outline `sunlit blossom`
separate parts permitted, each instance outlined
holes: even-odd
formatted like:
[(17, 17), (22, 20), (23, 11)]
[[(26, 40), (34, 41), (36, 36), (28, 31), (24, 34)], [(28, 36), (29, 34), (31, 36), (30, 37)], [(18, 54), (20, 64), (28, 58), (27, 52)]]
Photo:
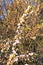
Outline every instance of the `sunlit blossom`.
[(1, 52), (5, 51), (3, 50), (5, 49), (1, 49)]
[(14, 42), (13, 45), (14, 46), (18, 43)]
[(17, 28), (16, 32), (18, 33), (19, 32)]
[(22, 17), (20, 20), (20, 23), (23, 23), (24, 21), (24, 19)]
[(32, 6), (28, 6), (28, 7), (25, 11), (26, 14), (27, 12), (30, 8)]
[(34, 53), (32, 52), (28, 54), (31, 56), (33, 56)]
[(19, 26), (20, 26), (20, 23), (16, 24)]
[(12, 47), (12, 50), (14, 50), (14, 47)]
[(31, 15), (33, 13), (33, 9), (30, 13)]
[(25, 65), (30, 65), (26, 63)]
[(6, 45), (9, 45), (9, 42), (6, 42)]
[(18, 38), (21, 39), (21, 37)]
[(27, 16), (25, 15), (27, 14), (23, 14), (23, 17)]
[(14, 50), (11, 51), (15, 54), (16, 54), (16, 51)]
[(17, 38), (15, 41), (16, 43), (20, 43), (20, 42)]
[(17, 62), (18, 61), (18, 57), (17, 57), (13, 59), (13, 62)]
[(21, 26), (18, 26), (18, 30), (20, 27)]
[(20, 34), (21, 33), (24, 31), (20, 30)]

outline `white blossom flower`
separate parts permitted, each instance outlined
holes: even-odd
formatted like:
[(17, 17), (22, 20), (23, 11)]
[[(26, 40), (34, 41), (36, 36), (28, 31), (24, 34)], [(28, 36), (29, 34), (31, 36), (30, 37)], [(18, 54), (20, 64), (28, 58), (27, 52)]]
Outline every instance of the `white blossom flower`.
[(33, 9), (30, 13), (31, 15), (33, 13)]
[(22, 30), (20, 30), (20, 33), (22, 33)]
[(18, 38), (21, 39), (21, 37)]
[(13, 46), (17, 45), (16, 44), (16, 43), (17, 42), (13, 43)]
[(28, 54), (31, 56), (33, 56), (34, 53), (32, 52)]
[(24, 57), (26, 55), (20, 55), (20, 57)]
[(10, 42), (6, 42), (6, 45), (10, 44), (8, 43)]
[(30, 38), (34, 40), (36, 39), (36, 36), (32, 37)]
[(15, 43), (19, 43), (21, 42), (17, 39), (16, 38)]
[(23, 59), (25, 58), (25, 55), (20, 55), (19, 57)]
[(3, 52), (3, 49), (1, 49), (1, 52)]
[(14, 50), (14, 47), (12, 47), (12, 50)]
[(22, 23), (22, 20), (19, 22)]
[(27, 63), (24, 65), (29, 65)]
[(18, 23), (18, 26), (20, 26), (20, 23)]
[(14, 39), (17, 39), (17, 35), (15, 35)]
[(29, 5), (27, 9), (30, 9), (31, 6)]
[(20, 18), (20, 23), (22, 24), (24, 21), (23, 17)]
[(16, 54), (16, 51), (15, 50), (11, 51), (15, 54)]
[(11, 55), (10, 53), (10, 57), (9, 60), (11, 60), (14, 55), (17, 54), (15, 50), (14, 51)]
[(19, 29), (20, 27), (21, 26), (16, 27)]
[(27, 14), (23, 14), (23, 17), (27, 16), (25, 15)]
[(13, 62), (17, 62), (18, 61), (18, 57), (17, 57), (13, 59)]
[(7, 62), (7, 65), (11, 64), (9, 63), (11, 62)]
[(27, 0), (24, 0), (26, 4), (27, 4)]
[(18, 33), (19, 32), (17, 28), (16, 32)]
[(9, 62), (10, 60), (11, 62), (11, 60), (13, 56), (13, 54), (10, 54)]
[(28, 7), (25, 12), (27, 12), (30, 8), (32, 6), (28, 6)]
[(24, 15), (22, 15), (21, 19), (23, 20), (24, 19)]
[(13, 46), (14, 46), (19, 43), (20, 43), (20, 42), (17, 38), (13, 44)]
[(27, 56), (28, 58), (28, 55)]

